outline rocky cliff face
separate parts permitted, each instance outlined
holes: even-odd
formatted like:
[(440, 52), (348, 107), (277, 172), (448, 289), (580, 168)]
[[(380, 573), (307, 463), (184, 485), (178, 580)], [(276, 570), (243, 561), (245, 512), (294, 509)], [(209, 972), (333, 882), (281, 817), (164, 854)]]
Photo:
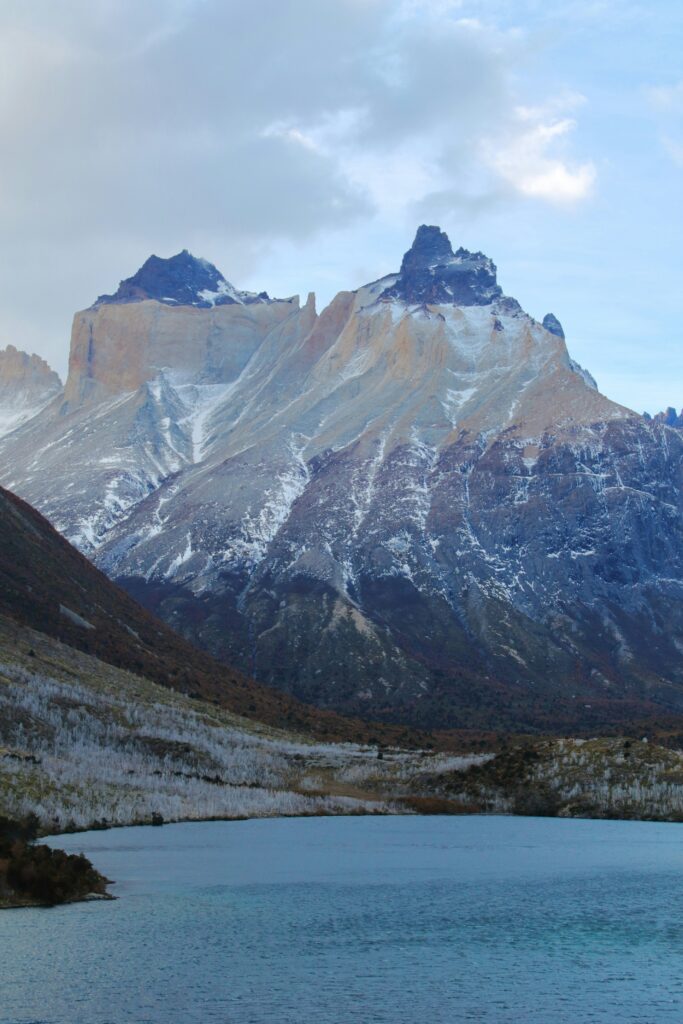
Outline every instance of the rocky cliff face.
[(570, 359), (560, 323), (550, 314), (539, 324), (501, 291), (491, 260), (452, 247), (439, 228), (422, 227), (397, 274), (336, 298), (318, 317), (312, 302), (267, 302), (204, 308), (136, 296), (134, 301), (101, 302), (76, 318), (66, 408), (60, 419), (47, 411), (12, 438), (0, 452), (1, 478), (42, 509), (113, 577), (198, 644), (306, 700), (362, 714), (452, 726), (555, 728), (628, 720), (653, 701), (666, 709), (683, 707), (683, 625), (682, 436), (661, 423), (648, 421), (601, 396), (589, 375)]
[(12, 345), (8, 345), (4, 350), (0, 350), (0, 436), (10, 432), (33, 417), (54, 398), (61, 393), (62, 385), (58, 376), (43, 359), (36, 355), (30, 355), (17, 349)]
[(674, 407), (668, 407), (667, 409), (652, 416), (648, 413), (644, 413), (644, 418), (648, 421), (662, 424), (675, 429), (683, 429), (683, 408), (679, 415)]
[(126, 517), (136, 504), (187, 469), (201, 462), (208, 442), (213, 411), (227, 401), (237, 381), (267, 337), (275, 346), (309, 330), (316, 317), (312, 296), (303, 308), (297, 298), (249, 303), (230, 302), (213, 306), (175, 305), (139, 296), (133, 300), (109, 303), (101, 300), (74, 316), (68, 376), (62, 399), (36, 415), (6, 451), (4, 481), (37, 505), (68, 538), (89, 554), (98, 548), (114, 525)]
[(64, 396), (74, 409), (84, 402), (94, 403), (135, 391), (147, 384), (171, 378), (179, 388), (193, 383), (202, 386), (229, 383), (239, 375), (269, 332), (299, 310), (298, 299), (294, 299), (246, 305), (231, 303), (208, 307), (189, 305), (173, 306), (150, 299), (140, 299), (130, 303), (97, 303), (89, 309), (76, 314), (73, 325), (68, 377)]

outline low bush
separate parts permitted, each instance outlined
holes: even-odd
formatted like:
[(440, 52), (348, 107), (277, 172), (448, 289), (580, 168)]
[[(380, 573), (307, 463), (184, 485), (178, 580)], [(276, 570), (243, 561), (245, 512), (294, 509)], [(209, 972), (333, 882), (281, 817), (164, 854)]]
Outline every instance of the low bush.
[(33, 845), (38, 833), (38, 819), (30, 814), (27, 818), (17, 821), (0, 816), (0, 862), (4, 885), (0, 887), (23, 899), (49, 906), (78, 899), (91, 893), (105, 894), (107, 881), (93, 866), (86, 856), (70, 854), (41, 845)]

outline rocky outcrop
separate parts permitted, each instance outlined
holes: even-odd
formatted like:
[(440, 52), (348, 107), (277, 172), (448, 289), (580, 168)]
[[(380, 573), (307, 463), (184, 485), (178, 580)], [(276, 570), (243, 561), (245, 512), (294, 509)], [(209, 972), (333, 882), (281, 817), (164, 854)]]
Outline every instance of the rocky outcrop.
[(674, 407), (668, 407), (667, 409), (652, 416), (647, 412), (643, 414), (645, 419), (650, 422), (660, 423), (674, 429), (683, 429), (683, 408), (679, 415)]
[(118, 289), (113, 295), (100, 295), (95, 304), (127, 303), (152, 299), (165, 304), (178, 305), (189, 305), (201, 308), (209, 308), (217, 305), (244, 304), (270, 301), (266, 292), (254, 293), (237, 290), (227, 281), (214, 265), (203, 259), (198, 259), (186, 250), (172, 257), (163, 259), (153, 254), (133, 276), (120, 282)]
[(12, 820), (0, 814), (0, 909), (36, 906), (49, 906), (98, 899), (115, 899), (106, 890), (109, 880), (99, 873), (84, 855), (70, 855), (61, 850), (35, 844), (39, 831), (39, 819), (33, 814), (21, 820)]
[(53, 399), (61, 393), (62, 385), (59, 377), (40, 356), (24, 353), (12, 345), (8, 345), (4, 350), (0, 350), (0, 436), (13, 430), (33, 417)]
[[(339, 296), (318, 317), (313, 304), (228, 305), (212, 311), (143, 300), (87, 311), (89, 327), (75, 336), (74, 351), (83, 354), (92, 327), (93, 370), (88, 378), (80, 354), (73, 364), (74, 397), (63, 417), (38, 417), (0, 450), (0, 471), (113, 577), (192, 640), (274, 685), (322, 706), (434, 725), (560, 729), (642, 718), (643, 707), (683, 708), (683, 467), (683, 437), (662, 423), (649, 421), (601, 396), (589, 375), (570, 359), (563, 334), (535, 321), (501, 291), (488, 258), (456, 251), (438, 229), (422, 227), (398, 274)], [(115, 311), (122, 331), (138, 322), (135, 347), (146, 354), (129, 380), (127, 365), (109, 373), (120, 343), (105, 316)], [(206, 376), (213, 320), (206, 319), (187, 345), (190, 321), (228, 315), (212, 376)], [(242, 354), (237, 326), (259, 314)]]
[(565, 336), (563, 328), (560, 322), (554, 314), (549, 313), (544, 316), (542, 322), (542, 326), (551, 333), (564, 340)]
[(437, 227), (423, 225), (418, 229), (413, 245), (404, 256), (399, 274), (394, 282), (386, 288), (381, 297), (388, 299), (398, 299), (411, 304), (419, 303), (469, 305), (487, 305), (502, 296), (502, 289), (497, 285), (495, 264), (480, 252), (472, 253), (461, 247), (454, 253), (447, 235)]
[[(565, 335), (561, 322), (551, 313), (547, 313), (542, 320), (542, 325), (545, 330), (564, 341)], [(599, 387), (591, 373), (574, 360), (570, 358), (570, 366), (572, 370), (580, 376), (588, 386), (597, 391)]]

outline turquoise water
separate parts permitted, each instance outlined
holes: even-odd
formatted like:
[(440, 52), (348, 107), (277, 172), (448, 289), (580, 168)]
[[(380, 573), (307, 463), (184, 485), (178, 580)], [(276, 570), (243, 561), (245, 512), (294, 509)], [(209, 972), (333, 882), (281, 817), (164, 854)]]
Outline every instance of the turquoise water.
[(601, 1024), (683, 1022), (683, 825), (484, 817), (294, 819), (135, 828), (62, 837), (56, 844), (86, 852), (103, 872), (116, 880), (117, 902), (0, 913), (0, 1021), (4, 1024), (213, 1024), (372, 1024), (458, 1024), (469, 1021), (502, 1024)]

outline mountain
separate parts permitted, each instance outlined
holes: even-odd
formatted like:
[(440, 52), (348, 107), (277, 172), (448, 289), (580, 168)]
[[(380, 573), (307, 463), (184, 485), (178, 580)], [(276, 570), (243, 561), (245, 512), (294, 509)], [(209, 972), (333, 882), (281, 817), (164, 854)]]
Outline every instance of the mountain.
[(247, 304), (270, 301), (266, 292), (252, 293), (235, 289), (212, 264), (205, 260), (193, 257), (186, 249), (175, 256), (165, 259), (152, 255), (132, 277), (121, 281), (117, 290), (113, 295), (101, 295), (96, 303), (125, 303), (150, 299), (166, 304), (187, 305), (202, 308), (211, 308), (217, 305), (234, 304)]
[[(391, 726), (367, 726), (311, 709), (248, 682), (245, 692), (235, 674), (210, 662), (139, 608), (62, 539), (40, 515), (0, 489), (0, 832), (10, 839), (9, 858), (0, 859), (0, 907), (45, 902), (45, 872), (57, 884), (74, 880), (61, 875), (14, 845), (16, 820), (31, 814), (42, 832), (190, 819), (401, 812), (444, 813), (498, 812), (681, 819), (681, 788), (675, 784), (683, 754), (668, 747), (680, 745), (681, 718), (633, 723), (638, 737), (645, 732), (667, 745), (623, 739), (495, 742), (494, 736), (467, 737), (467, 742), (489, 750), (454, 754), (434, 750), (432, 740), (458, 746), (458, 736), (429, 737)], [(239, 707), (269, 719), (268, 725), (234, 712)], [(328, 739), (341, 736), (356, 742), (332, 743)]]
[[(0, 908), (37, 902), (29, 881), (38, 877), (32, 869), (17, 893), (11, 879), (13, 858), (25, 861), (12, 833), (29, 814), (43, 832), (191, 819), (404, 812), (433, 807), (432, 791), (444, 772), (464, 771), (493, 757), (493, 753), (455, 755), (434, 750), (438, 738), (390, 725), (368, 725), (302, 705), (285, 695), (268, 690), (211, 661), (146, 612), (76, 551), (31, 506), (0, 488), (0, 845), (10, 837), (9, 860), (0, 856)], [(452, 811), (471, 810), (475, 804), (439, 797), (435, 806)], [(440, 737), (442, 745), (458, 745), (458, 737)], [(480, 809), (489, 806), (482, 792)]]
[[(0, 488), (0, 847), (13, 828), (11, 820), (33, 815), (44, 833), (114, 824), (159, 823), (164, 820), (311, 814), (380, 813), (401, 808), (383, 803), (376, 784), (377, 742), (386, 743), (391, 734), (302, 706), (286, 696), (265, 690), (199, 653), (138, 606), (80, 555), (33, 509)], [(477, 763), (480, 759), (384, 749), (389, 766), (383, 790), (392, 798), (413, 795), (415, 788), (406, 789), (406, 768), (415, 782), (429, 765), (430, 774), (457, 764)], [(30, 903), (31, 887), (19, 901), (11, 883), (12, 859), (22, 853), (11, 842), (0, 859), (0, 906)], [(322, 737), (371, 738), (371, 744), (323, 742)]]
[(601, 395), (590, 375), (570, 358), (561, 325), (551, 313), (538, 323), (501, 291), (495, 265), (486, 256), (453, 247), (438, 227), (421, 226), (397, 273), (338, 297), (318, 316), (313, 298), (210, 305), (180, 304), (183, 295), (196, 296), (203, 262), (188, 256), (174, 302), (158, 301), (149, 285), (75, 315), (66, 393), (0, 444), (0, 479), (45, 512), (54, 524), (134, 596), (197, 644), (264, 681), (324, 707), (432, 726), (533, 729), (599, 728), (683, 705), (683, 539), (681, 527), (683, 437), (663, 423), (647, 420)]
[[(299, 729), (310, 735), (339, 740), (360, 741), (374, 735), (383, 742), (426, 745), (431, 737), (390, 726), (372, 726), (327, 712), (321, 712), (272, 689), (260, 686), (237, 670), (218, 664), (136, 603), (65, 540), (34, 508), (0, 487), (0, 637), (16, 655), (20, 648), (47, 647), (46, 663), (65, 658), (64, 650), (83, 652), (98, 663), (100, 674), (104, 673), (103, 663), (145, 678), (163, 686), (218, 705), (232, 713), (280, 727)], [(55, 654), (55, 646), (63, 649), (60, 655)]]
[(667, 409), (652, 416), (648, 413), (644, 413), (644, 418), (650, 422), (659, 423), (675, 429), (683, 429), (683, 408), (679, 416), (674, 407), (668, 407)]
[(59, 377), (42, 358), (18, 350), (12, 345), (8, 345), (4, 350), (0, 350), (0, 436), (8, 433), (33, 417), (57, 395), (61, 393), (62, 385)]

